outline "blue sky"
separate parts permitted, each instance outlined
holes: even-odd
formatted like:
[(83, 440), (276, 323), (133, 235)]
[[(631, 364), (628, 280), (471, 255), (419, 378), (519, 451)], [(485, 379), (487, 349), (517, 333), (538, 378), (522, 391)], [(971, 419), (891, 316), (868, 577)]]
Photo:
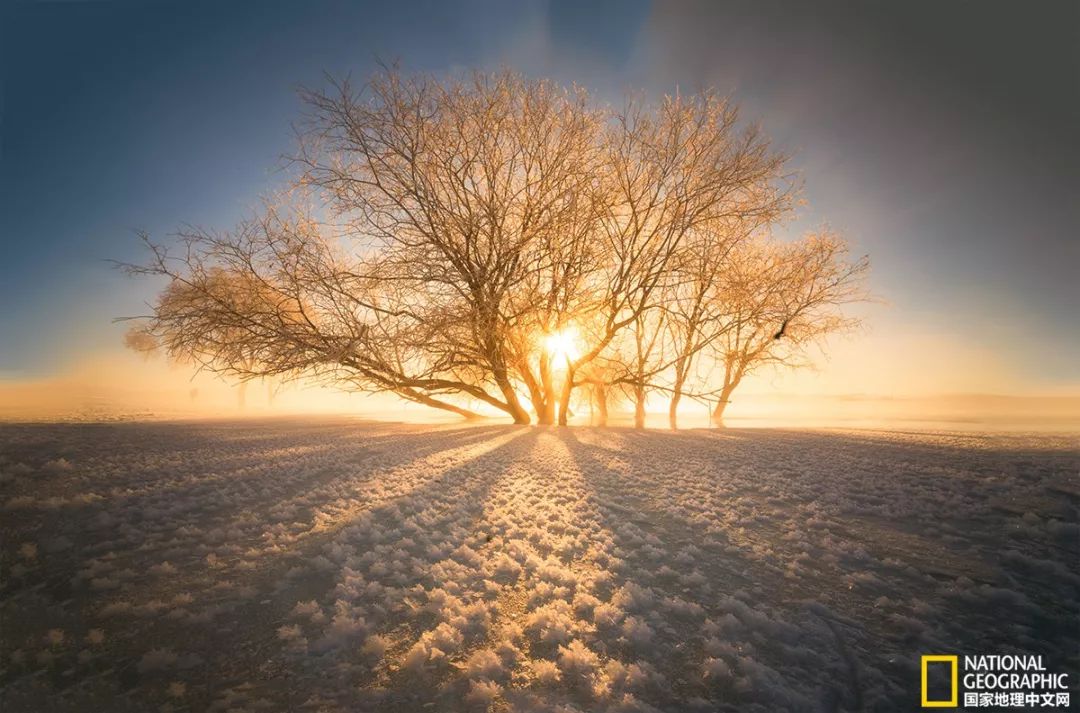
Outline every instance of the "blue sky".
[(323, 72), (362, 78), (379, 56), (409, 69), (440, 72), (504, 66), (579, 84), (614, 102), (629, 88), (659, 93), (710, 86), (733, 94), (802, 171), (809, 201), (792, 231), (829, 222), (874, 260), (873, 288), (888, 304), (868, 311), (875, 350), (933, 349), (934, 337), (965, 349), (942, 349), (941, 360), (960, 374), (967, 354), (998, 359), (1007, 384), (987, 376), (981, 391), (1052, 390), (1080, 385), (1078, 204), (1076, 199), (1080, 110), (1080, 6), (1073, 3), (801, 3), (495, 2), (365, 3), (315, 2), (14, 2), (3, 10), (3, 112), (0, 141), (0, 301), (0, 377), (19, 380), (56, 373), (90, 353), (119, 348), (121, 329), (111, 318), (140, 312), (156, 285), (123, 277), (104, 261), (138, 259), (135, 228), (163, 237), (184, 223), (228, 228), (263, 194), (281, 183), (280, 157), (293, 147), (291, 124), (302, 116), (296, 87), (323, 83)]

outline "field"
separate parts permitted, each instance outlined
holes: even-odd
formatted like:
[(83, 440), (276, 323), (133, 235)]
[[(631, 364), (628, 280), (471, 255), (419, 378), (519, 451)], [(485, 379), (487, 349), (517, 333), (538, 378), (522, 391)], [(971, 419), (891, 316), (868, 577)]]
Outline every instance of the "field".
[(9, 425), (0, 427), (0, 606), (0, 709), (15, 711), (375, 711), (507, 710), (906, 711), (918, 709), (919, 655), (937, 653), (1034, 653), (1077, 681), (1080, 619), (1079, 450), (1076, 436), (741, 429), (677, 432), (613, 429), (391, 424), (325, 418), (234, 422)]

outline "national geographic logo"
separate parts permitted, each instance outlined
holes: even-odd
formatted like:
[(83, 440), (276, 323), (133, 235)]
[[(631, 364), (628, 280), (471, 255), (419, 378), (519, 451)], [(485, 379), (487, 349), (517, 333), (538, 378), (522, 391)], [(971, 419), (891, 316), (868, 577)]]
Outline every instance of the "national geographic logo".
[[(923, 655), (921, 661), (921, 704), (923, 708), (958, 707), (958, 655)], [(936, 666), (947, 665), (951, 672), (949, 676), (949, 693), (947, 699), (929, 699), (929, 669), (931, 664)]]
[(964, 709), (979, 708), (1069, 708), (1068, 674), (1048, 672), (1040, 655), (981, 655), (971, 656), (945, 655), (922, 655), (921, 660), (921, 707), (926, 708), (955, 708), (960, 705), (961, 691)]

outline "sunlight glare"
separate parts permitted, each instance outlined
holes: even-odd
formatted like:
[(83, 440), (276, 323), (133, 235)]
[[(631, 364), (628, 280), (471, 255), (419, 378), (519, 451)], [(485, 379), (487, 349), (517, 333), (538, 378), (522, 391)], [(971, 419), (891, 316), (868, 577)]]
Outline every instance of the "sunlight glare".
[(557, 362), (568, 361), (576, 359), (579, 355), (576, 343), (576, 330), (568, 327), (553, 333), (546, 336), (545, 341), (545, 346), (548, 351)]

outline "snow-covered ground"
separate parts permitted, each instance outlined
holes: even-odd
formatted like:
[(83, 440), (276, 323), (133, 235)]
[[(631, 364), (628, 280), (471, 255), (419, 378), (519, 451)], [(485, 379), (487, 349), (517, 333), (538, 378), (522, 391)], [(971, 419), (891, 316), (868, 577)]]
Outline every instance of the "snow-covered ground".
[(1034, 653), (1076, 681), (1080, 643), (1079, 444), (1075, 436), (770, 430), (660, 431), (397, 425), (324, 418), (307, 420), (0, 427), (0, 604), (0, 707), (4, 711), (508, 710), (909, 711), (918, 708), (919, 655), (927, 653)]

